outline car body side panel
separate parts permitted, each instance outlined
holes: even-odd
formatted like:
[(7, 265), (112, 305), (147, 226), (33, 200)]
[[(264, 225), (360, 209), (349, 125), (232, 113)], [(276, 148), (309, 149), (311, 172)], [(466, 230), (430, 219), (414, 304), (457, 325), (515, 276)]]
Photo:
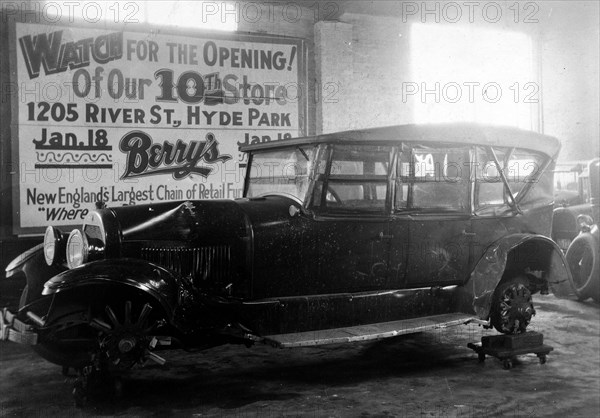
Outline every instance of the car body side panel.
[(328, 294), (256, 300), (245, 302), (235, 307), (240, 323), (260, 335), (282, 334), (370, 324), (459, 312), (467, 314), (473, 314), (471, 298), (459, 298), (460, 292), (456, 286), (391, 290), (390, 291)]
[(358, 217), (318, 216), (313, 223), (313, 228), (316, 232), (316, 241), (312, 244), (316, 250), (317, 276), (321, 279), (315, 281), (311, 294), (350, 292), (373, 291), (393, 289), (400, 287), (394, 282), (395, 276), (389, 268), (390, 241), (384, 238), (389, 236), (389, 219), (384, 216), (367, 219)]
[(455, 285), (464, 283), (469, 274), (470, 240), (469, 234), (471, 223), (469, 215), (438, 215), (414, 215), (410, 225), (407, 279), (408, 287), (433, 286), (442, 286)]

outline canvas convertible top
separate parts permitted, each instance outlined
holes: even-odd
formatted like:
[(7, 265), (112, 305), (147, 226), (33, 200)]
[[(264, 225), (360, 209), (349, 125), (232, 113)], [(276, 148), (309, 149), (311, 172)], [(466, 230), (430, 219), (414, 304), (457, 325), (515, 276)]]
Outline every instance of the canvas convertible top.
[(241, 146), (240, 150), (244, 152), (272, 149), (298, 145), (325, 143), (373, 142), (396, 143), (402, 141), (429, 143), (456, 143), (493, 146), (516, 147), (541, 152), (555, 158), (561, 147), (559, 140), (553, 137), (517, 128), (485, 125), (470, 123), (449, 123), (447, 124), (412, 124), (355, 130), (277, 141)]

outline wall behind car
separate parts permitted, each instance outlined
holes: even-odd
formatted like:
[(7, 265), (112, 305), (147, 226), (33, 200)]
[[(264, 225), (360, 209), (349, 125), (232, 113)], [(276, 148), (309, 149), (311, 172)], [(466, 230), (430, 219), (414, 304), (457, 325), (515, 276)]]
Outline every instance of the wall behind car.
[(585, 161), (599, 155), (600, 129), (600, 98), (599, 52), (600, 48), (600, 3), (595, 1), (581, 1), (579, 2), (544, 2), (545, 22), (541, 36), (541, 59), (543, 107), (543, 123), (544, 131), (561, 139), (563, 143), (560, 161)]

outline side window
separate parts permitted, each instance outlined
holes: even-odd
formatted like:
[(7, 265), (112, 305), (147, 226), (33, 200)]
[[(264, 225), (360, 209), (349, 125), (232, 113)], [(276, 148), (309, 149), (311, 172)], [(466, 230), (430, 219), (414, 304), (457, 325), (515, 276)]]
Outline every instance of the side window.
[(525, 150), (515, 149), (510, 155), (507, 161), (507, 178), (512, 192), (516, 198), (526, 185), (535, 181), (539, 174), (543, 160), (540, 155)]
[[(542, 156), (526, 150), (493, 147), (493, 149), (501, 169), (505, 176), (509, 187), (515, 199), (520, 200), (519, 195), (528, 184), (536, 181), (543, 162)], [(477, 154), (476, 187), (476, 197), (475, 201), (477, 209), (493, 206), (508, 206), (510, 202), (510, 196), (489, 148), (478, 147)]]
[[(485, 148), (477, 147), (476, 194), (476, 208), (480, 208), (490, 206), (501, 206), (507, 204), (505, 187), (496, 164), (492, 156)], [(503, 170), (505, 170), (506, 162), (507, 150), (503, 148), (494, 148), (497, 158)]]
[(328, 211), (340, 211), (383, 212), (386, 206), (388, 175), (391, 163), (392, 147), (361, 145), (334, 145), (331, 149), (331, 163), (329, 173), (317, 173), (312, 201), (313, 207), (321, 207)]
[(395, 206), (396, 210), (411, 209), (465, 211), (469, 210), (469, 148), (436, 148), (417, 146), (411, 149), (405, 149), (398, 159), (398, 171), (395, 194)]

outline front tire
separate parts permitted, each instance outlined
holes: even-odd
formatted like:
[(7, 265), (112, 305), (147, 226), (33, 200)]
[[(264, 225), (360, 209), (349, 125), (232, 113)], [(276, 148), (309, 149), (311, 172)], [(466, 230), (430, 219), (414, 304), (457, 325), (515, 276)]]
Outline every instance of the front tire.
[(492, 324), (497, 331), (506, 334), (517, 334), (524, 333), (532, 318), (535, 314), (531, 293), (527, 286), (528, 281), (526, 276), (520, 275), (511, 280), (500, 284), (496, 289), (493, 296), (490, 319)]

